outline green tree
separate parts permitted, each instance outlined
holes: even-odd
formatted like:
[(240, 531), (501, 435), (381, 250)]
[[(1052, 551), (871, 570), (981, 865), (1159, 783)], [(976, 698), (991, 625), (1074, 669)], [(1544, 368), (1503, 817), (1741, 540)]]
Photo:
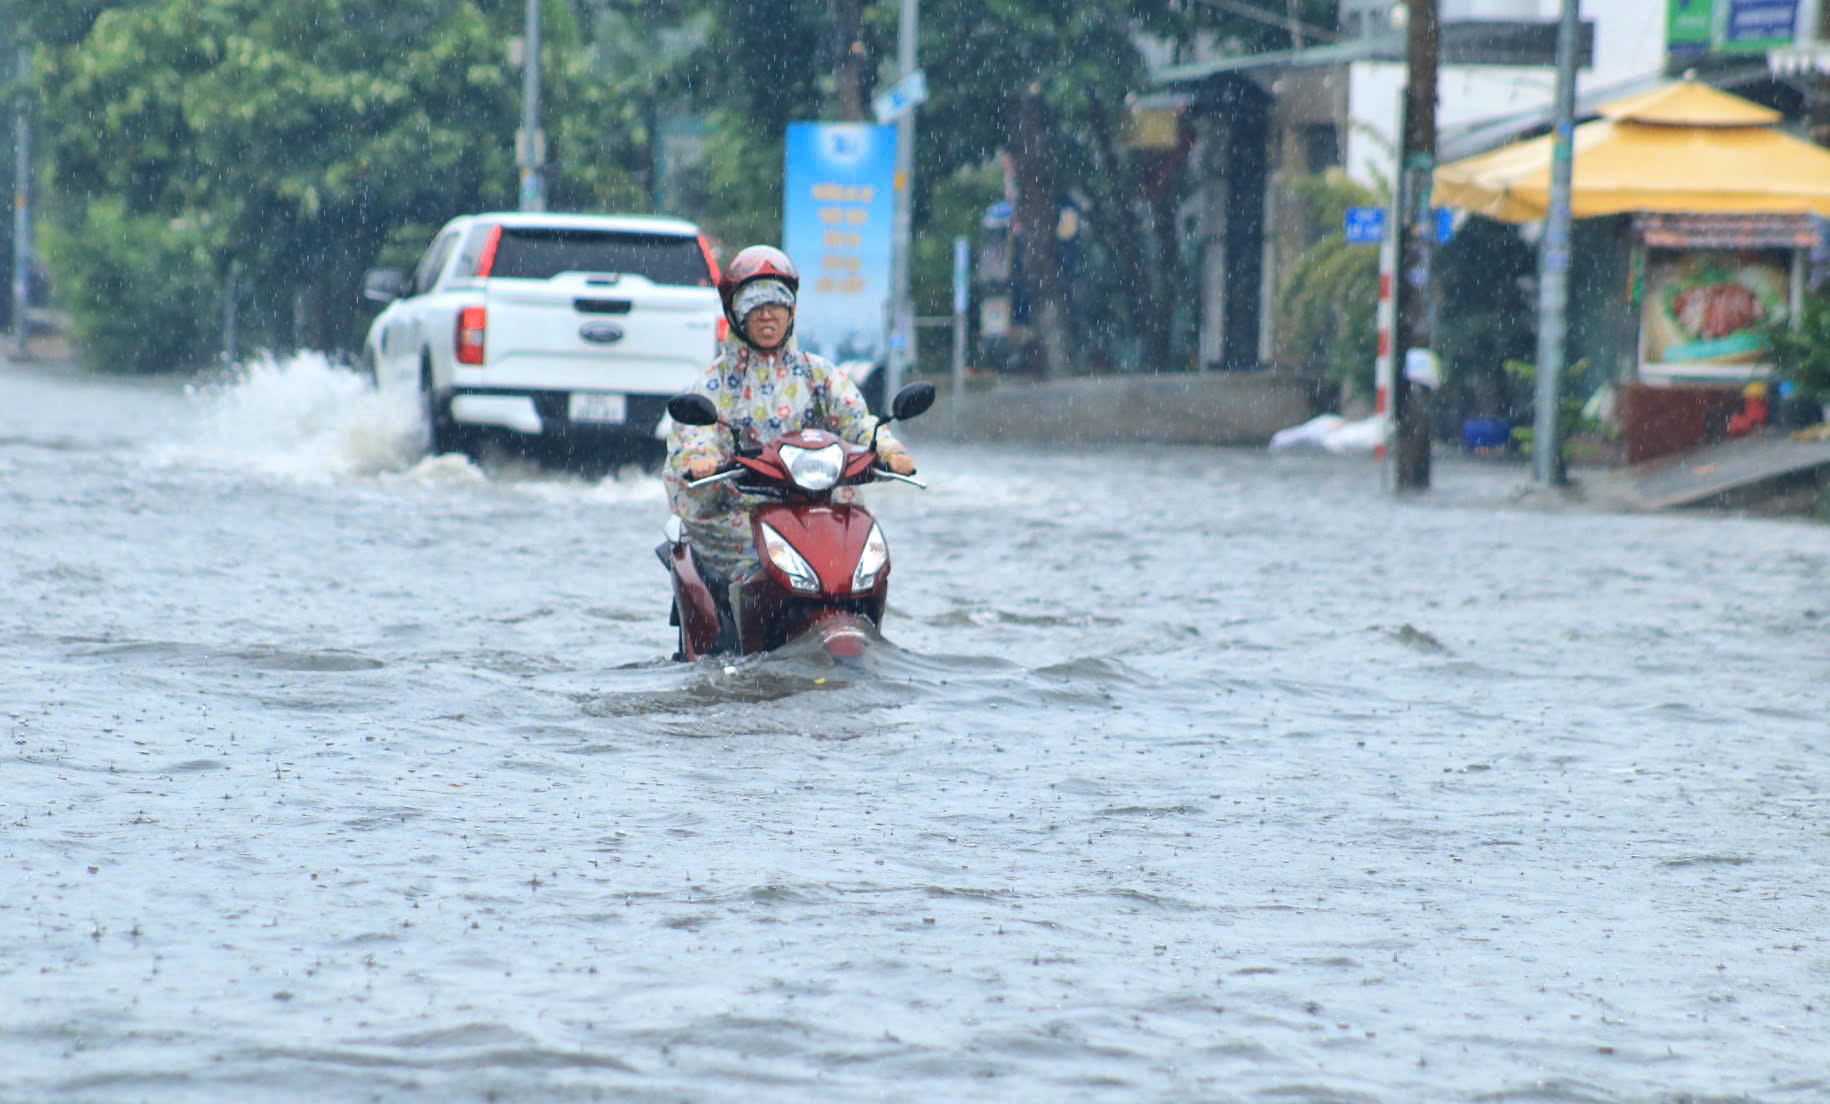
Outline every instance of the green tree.
[[(14, 32), (0, 39), (0, 73), (5, 75), (0, 81), (0, 147), (0, 172), (12, 173), (16, 155), (16, 128), (13, 122), (16, 105), (25, 92), (24, 74), (18, 71), (19, 45), (23, 45), (21, 18), (16, 0), (0, 0), (0, 27), (11, 27)], [(11, 312), (13, 305), (11, 278), (14, 261), (14, 220), (8, 217), (0, 228), (0, 267), (8, 274), (0, 295), (0, 318), (9, 328), (12, 324)]]
[(1528, 418), (1534, 398), (1522, 377), (1506, 368), (1508, 361), (1535, 359), (1535, 303), (1530, 295), (1537, 257), (1512, 226), (1478, 216), (1467, 218), (1435, 256), (1435, 281), (1440, 295), (1435, 345), (1442, 362), (1443, 384), (1437, 403), (1453, 425), (1468, 417), (1499, 417), (1519, 422)]
[(1769, 327), (1769, 336), (1776, 354), (1781, 375), (1793, 382), (1801, 393), (1822, 403), (1830, 402), (1830, 285), (1823, 285), (1806, 294), (1795, 327), (1789, 319), (1782, 319)]
[[(34, 85), (44, 104), (45, 146), (58, 189), (46, 212), (76, 236), (141, 218), (185, 225), (201, 245), (219, 287), (232, 267), (244, 274), (243, 326), (251, 344), (350, 346), (366, 311), (353, 294), (363, 266), (410, 260), (436, 225), (454, 213), (512, 205), (518, 191), (511, 139), (520, 122), (520, 74), (507, 65), (505, 41), (522, 33), (523, 0), (331, 0), (277, 5), (268, 0), (0, 0), (25, 12), (22, 24), (40, 47)], [(1081, 252), (1099, 279), (1083, 311), (1070, 312), (1051, 233), (1025, 235), (1026, 265), (1052, 370), (1065, 370), (1069, 334), (1097, 344), (1135, 343), (1149, 368), (1166, 364), (1169, 311), (1188, 285), (1173, 214), (1186, 186), (1174, 158), (1137, 152), (1124, 141), (1129, 96), (1147, 83), (1142, 41), (1187, 43), (1197, 32), (1220, 37), (1239, 51), (1286, 46), (1285, 8), (1248, 19), (1249, 6), (1161, 0), (927, 0), (922, 15), (921, 57), (931, 93), (918, 127), (913, 270), (917, 302), (945, 302), (949, 233), (972, 228), (956, 205), (984, 195), (984, 172), (1000, 152), (1009, 155), (1021, 223), (1047, 228), (1062, 196), (1078, 196), (1088, 214)], [(547, 133), (549, 205), (556, 208), (645, 210), (651, 201), (655, 126), (662, 111), (690, 110), (711, 119), (710, 151), (685, 212), (727, 241), (765, 240), (780, 234), (781, 138), (787, 121), (852, 116), (893, 69), (899, 0), (543, 0), (542, 121)], [(1302, 0), (1298, 11), (1309, 22), (1333, 18), (1328, 0)], [(103, 197), (120, 198), (123, 210), (89, 208)]]
[[(948, 296), (948, 231), (958, 232), (958, 216), (937, 204), (937, 190), (975, 179), (1002, 153), (1009, 156), (1019, 225), (1054, 228), (1058, 202), (1073, 195), (1085, 200), (1083, 271), (1097, 274), (1083, 310), (1071, 311), (1052, 232), (1024, 234), (1024, 263), (1048, 372), (1067, 371), (1072, 339), (1104, 346), (1134, 344), (1140, 364), (1155, 371), (1170, 363), (1171, 311), (1189, 287), (1173, 215), (1187, 185), (1177, 156), (1132, 149), (1125, 142), (1130, 97), (1148, 84), (1142, 40), (1186, 44), (1197, 32), (1220, 38), (1239, 52), (1290, 46), (1286, 6), (1257, 20), (1237, 15), (1238, 6), (1151, 0), (926, 0), (921, 7), (919, 57), (930, 95), (918, 118), (912, 280), (917, 303), (942, 304)], [(713, 110), (718, 131), (701, 220), (737, 241), (779, 233), (781, 135), (787, 121), (840, 118), (848, 95), (862, 95), (894, 73), (899, 0), (857, 5), (849, 0), (704, 0), (711, 26), (705, 48), (680, 67), (697, 101)], [(1298, 13), (1311, 24), (1333, 25), (1333, 5), (1325, 0), (1303, 0)], [(841, 60), (856, 55), (865, 59), (862, 88), (848, 91)], [(856, 38), (833, 33), (841, 14), (859, 6)]]
[(1377, 193), (1353, 181), (1338, 169), (1296, 180), (1291, 186), (1306, 207), (1310, 246), (1286, 275), (1277, 299), (1277, 329), (1302, 364), (1317, 370), (1350, 393), (1371, 397), (1374, 389), (1374, 367), (1377, 354), (1378, 252), (1376, 245), (1347, 243), (1343, 229), (1346, 208), (1380, 203)]
[(118, 372), (166, 371), (174, 364), (195, 364), (210, 355), (217, 335), (212, 326), (220, 296), (220, 285), (204, 236), (193, 226), (155, 216), (132, 215), (121, 197), (102, 197), (88, 203), (80, 229), (51, 223), (45, 232), (44, 251), (62, 277), (59, 293), (95, 367)]
[[(1167, 361), (1168, 307), (1181, 287), (1178, 256), (1153, 254), (1143, 164), (1121, 142), (1128, 113), (1126, 97), (1147, 85), (1147, 68), (1138, 37), (1185, 38), (1194, 27), (1181, 5), (1158, 0), (1131, 3), (1036, 0), (981, 3), (970, 0), (939, 0), (923, 7), (923, 57), (932, 99), (922, 110), (920, 170), (945, 174), (1005, 153), (1014, 187), (1013, 220), (1021, 235), (1021, 259), (1043, 375), (1065, 374), (1073, 363), (1075, 339), (1108, 347), (1126, 342), (1140, 330), (1158, 336), (1146, 358), (1154, 369)], [(1058, 206), (1076, 191), (1087, 200), (1082, 252), (1116, 260), (1093, 292), (1101, 311), (1100, 326), (1083, 328), (1071, 306), (1055, 231)]]
[[(58, 220), (74, 234), (99, 231), (89, 208), (101, 197), (122, 197), (129, 215), (183, 220), (196, 229), (220, 282), (233, 262), (246, 274), (245, 325), (251, 341), (280, 346), (348, 347), (359, 337), (363, 308), (355, 294), (361, 270), (391, 249), (396, 256), (422, 245), (435, 225), (462, 211), (512, 206), (518, 189), (512, 144), (520, 112), (520, 75), (508, 67), (504, 42), (522, 26), (519, 0), (325, 0), (307, 5), (277, 5), (261, 0), (144, 0), (102, 10), (74, 41), (54, 49), (38, 83), (52, 132), (49, 146), (62, 192)], [(626, 127), (583, 56), (583, 43), (562, 0), (545, 0), (543, 46), (553, 206), (633, 205), (642, 195), (621, 138)]]

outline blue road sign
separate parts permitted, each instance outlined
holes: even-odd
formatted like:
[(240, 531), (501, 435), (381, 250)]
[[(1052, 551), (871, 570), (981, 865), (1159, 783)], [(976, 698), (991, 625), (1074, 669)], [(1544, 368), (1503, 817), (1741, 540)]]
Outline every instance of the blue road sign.
[(1344, 216), (1344, 237), (1347, 242), (1356, 244), (1377, 243), (1383, 240), (1386, 213), (1383, 207), (1355, 206), (1346, 208)]
[(924, 71), (916, 70), (873, 99), (873, 110), (880, 125), (892, 124), (927, 100), (927, 91)]

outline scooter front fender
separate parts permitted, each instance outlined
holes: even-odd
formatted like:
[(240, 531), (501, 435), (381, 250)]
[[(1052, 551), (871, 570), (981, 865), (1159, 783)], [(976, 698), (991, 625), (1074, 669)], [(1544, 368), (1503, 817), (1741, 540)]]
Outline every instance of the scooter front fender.
[(851, 579), (874, 522), (873, 516), (862, 506), (840, 505), (810, 505), (789, 503), (763, 505), (753, 512), (753, 536), (760, 561), (768, 565), (768, 556), (759, 526), (766, 524), (777, 531), (808, 562), (821, 581), (818, 597), (836, 599), (852, 597)]

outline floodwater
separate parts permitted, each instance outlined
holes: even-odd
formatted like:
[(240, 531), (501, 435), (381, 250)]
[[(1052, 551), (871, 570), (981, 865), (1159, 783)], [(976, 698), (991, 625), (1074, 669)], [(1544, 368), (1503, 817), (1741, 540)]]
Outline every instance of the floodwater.
[(896, 560), (886, 638), (856, 667), (804, 652), (689, 666), (672, 663), (663, 575), (652, 553), (666, 510), (658, 480), (631, 470), (602, 477), (412, 456), (412, 412), (387, 409), (351, 377), (305, 356), (205, 387), (0, 365), (0, 731), (0, 1101), (1243, 1101), (1260, 1102), (1830, 1100), (1829, 527), (1715, 514), (1621, 515), (1518, 501), (1526, 471), (1440, 457), (1428, 495), (1394, 500), (1366, 458), (1181, 447), (1037, 450), (913, 441), (930, 487), (872, 490)]

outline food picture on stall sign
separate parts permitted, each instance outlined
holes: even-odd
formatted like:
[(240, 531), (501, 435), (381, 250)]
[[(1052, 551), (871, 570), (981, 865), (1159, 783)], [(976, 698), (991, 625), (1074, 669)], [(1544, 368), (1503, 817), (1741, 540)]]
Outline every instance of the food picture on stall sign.
[(1764, 360), (1769, 350), (1768, 327), (1786, 316), (1787, 272), (1784, 254), (1710, 252), (1685, 254), (1649, 263), (1644, 304), (1645, 360), (1650, 363), (1746, 363)]

